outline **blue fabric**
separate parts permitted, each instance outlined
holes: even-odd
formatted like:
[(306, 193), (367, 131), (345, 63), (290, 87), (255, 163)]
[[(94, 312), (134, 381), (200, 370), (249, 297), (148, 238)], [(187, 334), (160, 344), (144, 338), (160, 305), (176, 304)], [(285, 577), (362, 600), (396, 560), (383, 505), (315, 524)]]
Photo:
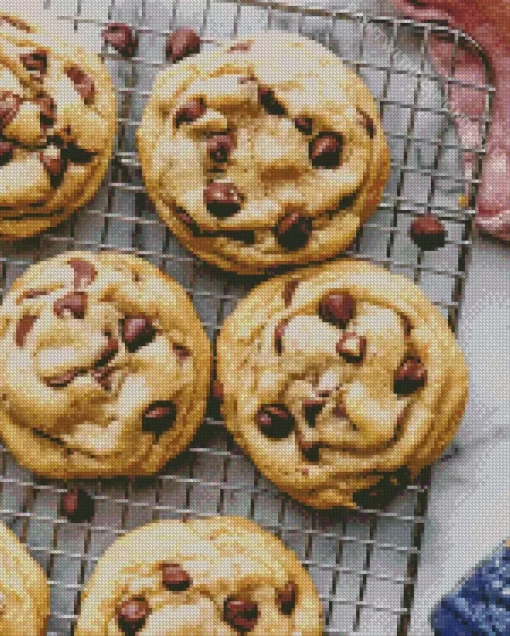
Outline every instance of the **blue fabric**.
[(510, 547), (503, 546), (499, 549), (488, 559), (484, 561), (454, 590), (443, 598), (433, 611), (431, 621), (436, 636), (510, 636)]

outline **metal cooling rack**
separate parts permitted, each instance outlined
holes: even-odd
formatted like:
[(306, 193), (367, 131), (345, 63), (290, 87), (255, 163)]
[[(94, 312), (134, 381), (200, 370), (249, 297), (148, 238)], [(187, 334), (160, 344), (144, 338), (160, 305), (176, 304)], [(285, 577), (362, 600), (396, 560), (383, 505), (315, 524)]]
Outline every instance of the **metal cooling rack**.
[[(470, 236), (490, 111), (492, 86), (465, 84), (455, 77), (456, 60), (463, 48), (482, 59), (476, 44), (462, 34), (438, 25), (418, 25), (407, 20), (289, 6), (257, 0), (177, 0), (170, 2), (147, 0), (40, 0), (41, 7), (58, 15), (62, 29), (71, 28), (79, 39), (102, 54), (116, 82), (119, 95), (119, 136), (108, 177), (94, 201), (64, 224), (36, 238), (0, 247), (2, 293), (30, 263), (67, 249), (117, 249), (134, 252), (151, 261), (180, 281), (189, 291), (211, 339), (215, 338), (223, 319), (256, 281), (227, 275), (199, 261), (185, 251), (161, 223), (144, 194), (133, 136), (156, 73), (163, 64), (165, 39), (176, 26), (186, 25), (200, 30), (206, 51), (216, 40), (265, 28), (281, 28), (307, 35), (325, 43), (363, 77), (379, 102), (392, 153), (392, 174), (383, 200), (376, 214), (362, 227), (349, 255), (371, 260), (418, 282), (455, 328), (470, 245)], [(66, 483), (36, 479), (16, 463), (5, 449), (0, 450), (0, 516), (23, 539), (46, 571), (52, 588), (52, 610), (48, 632), (51, 636), (72, 634), (81, 590), (100, 554), (120, 534), (155, 519), (231, 513), (254, 519), (295, 550), (312, 575), (324, 601), (327, 635), (401, 636), (408, 633), (429, 482), (428, 471), (383, 511), (361, 509), (355, 513), (311, 511), (279, 493), (234, 446), (212, 406), (193, 446), (154, 478), (80, 482), (95, 497), (96, 513), (92, 523), (70, 524), (58, 515), (58, 503)], [(455, 115), (448, 110), (445, 97), (455, 83), (482, 99), (483, 115), (472, 119), (480, 130), (480, 146), (462, 148), (455, 132)], [(430, 208), (447, 224), (449, 240), (444, 249), (426, 254), (419, 252), (406, 235), (412, 218)], [(136, 58), (126, 61), (102, 45), (100, 31), (108, 21), (124, 21), (136, 27), (140, 43)], [(428, 59), (427, 50), (430, 38), (438, 36), (451, 47), (451, 74), (439, 78)], [(462, 171), (462, 157), (472, 157), (475, 170), (468, 180)]]

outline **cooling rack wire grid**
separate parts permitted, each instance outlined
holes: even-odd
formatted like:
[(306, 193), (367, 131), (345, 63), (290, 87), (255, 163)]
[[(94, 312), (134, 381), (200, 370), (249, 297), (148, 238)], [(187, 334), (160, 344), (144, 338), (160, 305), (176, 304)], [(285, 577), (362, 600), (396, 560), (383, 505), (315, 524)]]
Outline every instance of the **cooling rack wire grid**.
[[(469, 253), (472, 224), (489, 121), (493, 88), (487, 83), (478, 85), (463, 83), (456, 75), (456, 60), (465, 51), (484, 60), (476, 44), (461, 33), (440, 25), (416, 24), (409, 20), (297, 7), (256, 0), (40, 0), (41, 9), (55, 13), (63, 29), (74, 30), (80, 40), (101, 53), (116, 82), (119, 99), (119, 132), (114, 156), (106, 181), (93, 201), (69, 221), (37, 237), (11, 245), (0, 244), (2, 294), (30, 263), (68, 249), (104, 250), (115, 249), (139, 254), (176, 278), (189, 291), (211, 339), (215, 339), (224, 318), (253, 285), (254, 280), (230, 276), (199, 261), (182, 248), (158, 218), (144, 192), (135, 145), (135, 132), (155, 76), (164, 62), (165, 39), (178, 25), (198, 29), (204, 41), (203, 50), (213, 49), (216, 41), (272, 27), (311, 36), (329, 47), (365, 79), (381, 106), (381, 114), (391, 147), (392, 171), (385, 195), (375, 215), (361, 229), (348, 255), (369, 260), (405, 275), (419, 284), (455, 328)], [(48, 575), (53, 596), (48, 635), (72, 635), (82, 588), (100, 555), (116, 537), (151, 520), (233, 514), (256, 520), (295, 550), (312, 575), (323, 599), (327, 635), (399, 636), (408, 634), (430, 479), (429, 471), (383, 510), (313, 512), (282, 495), (258, 473), (229, 438), (212, 404), (204, 423), (191, 448), (152, 478), (80, 482), (94, 497), (97, 511), (91, 523), (69, 523), (58, 514), (59, 500), (66, 483), (39, 479), (17, 465), (5, 448), (0, 447), (0, 516), (27, 544)], [(450, 89), (459, 84), (483, 103), (483, 115), (471, 118), (479, 131), (479, 146), (462, 147), (455, 131), (455, 115), (446, 106)], [(433, 210), (447, 225), (448, 244), (440, 250), (422, 254), (406, 235), (412, 219), (427, 210)], [(101, 31), (110, 20), (129, 23), (137, 30), (139, 45), (136, 56), (126, 61), (102, 43)], [(438, 77), (426, 54), (432, 37), (440, 37), (452, 51), (449, 77)], [(472, 174), (465, 176), (462, 165), (463, 158), (473, 164)]]

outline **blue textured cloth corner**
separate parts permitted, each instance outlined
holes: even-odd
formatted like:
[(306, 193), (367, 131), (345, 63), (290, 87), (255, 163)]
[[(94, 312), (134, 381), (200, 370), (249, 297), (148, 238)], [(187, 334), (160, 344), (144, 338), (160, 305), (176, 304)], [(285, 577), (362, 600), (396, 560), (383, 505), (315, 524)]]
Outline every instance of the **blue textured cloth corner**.
[(487, 559), (478, 565), (468, 578), (462, 581), (457, 588), (445, 596), (432, 612), (431, 622), (436, 636), (510, 636), (510, 545), (505, 545), (500, 548)]

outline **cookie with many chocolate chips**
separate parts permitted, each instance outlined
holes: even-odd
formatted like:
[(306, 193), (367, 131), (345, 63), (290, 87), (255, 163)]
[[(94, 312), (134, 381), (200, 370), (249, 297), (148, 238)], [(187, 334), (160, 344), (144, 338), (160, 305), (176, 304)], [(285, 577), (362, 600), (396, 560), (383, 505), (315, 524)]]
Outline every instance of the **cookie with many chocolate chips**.
[(382, 195), (389, 172), (389, 151), (376, 103), (361, 78), (346, 67), (339, 58), (318, 43), (298, 35), (268, 31), (222, 45), (215, 51), (196, 54), (164, 69), (155, 82), (153, 92), (144, 111), (137, 138), (145, 184), (160, 216), (185, 246), (200, 257), (224, 269), (241, 273), (261, 273), (278, 267), (325, 260), (348, 248), (362, 222), (372, 214)]
[(210, 379), (210, 343), (188, 296), (179, 284), (151, 264), (135, 256), (113, 252), (67, 252), (31, 266), (14, 284), (4, 299), (0, 312), (0, 434), (19, 462), (40, 475), (60, 478), (153, 474), (188, 445), (203, 417)]
[(214, 517), (183, 522), (174, 520), (157, 521), (132, 531), (113, 543), (100, 559), (83, 592), (80, 615), (77, 623), (76, 636), (130, 635), (161, 636), (213, 635), (230, 636), (249, 633), (254, 636), (317, 636), (322, 634), (322, 609), (319, 597), (311, 578), (292, 551), (286, 548), (281, 541), (252, 522), (238, 517)]
[(111, 156), (116, 129), (116, 96), (109, 73), (98, 56), (74, 44), (71, 39), (64, 41), (54, 35), (62, 29), (56, 25), (51, 33), (48, 25), (40, 26), (0, 14), (0, 240), (13, 240), (31, 236), (67, 218), (71, 212), (84, 205), (96, 192), (105, 174)]
[(44, 636), (46, 632), (46, 624), (49, 611), (49, 589), (45, 574), (39, 565), (20, 542), (14, 533), (1, 522), (0, 530), (0, 633), (5, 636), (10, 635)]
[(389, 491), (394, 494), (437, 458), (453, 437), (463, 412), (467, 393), (467, 372), (464, 357), (446, 320), (415, 284), (402, 276), (365, 262), (345, 260), (305, 269), (271, 279), (255, 288), (226, 319), (218, 339), (218, 379), (223, 389), (223, 416), (235, 439), (269, 480), (298, 500), (316, 508), (349, 507), (379, 507), (386, 502), (379, 496)]

